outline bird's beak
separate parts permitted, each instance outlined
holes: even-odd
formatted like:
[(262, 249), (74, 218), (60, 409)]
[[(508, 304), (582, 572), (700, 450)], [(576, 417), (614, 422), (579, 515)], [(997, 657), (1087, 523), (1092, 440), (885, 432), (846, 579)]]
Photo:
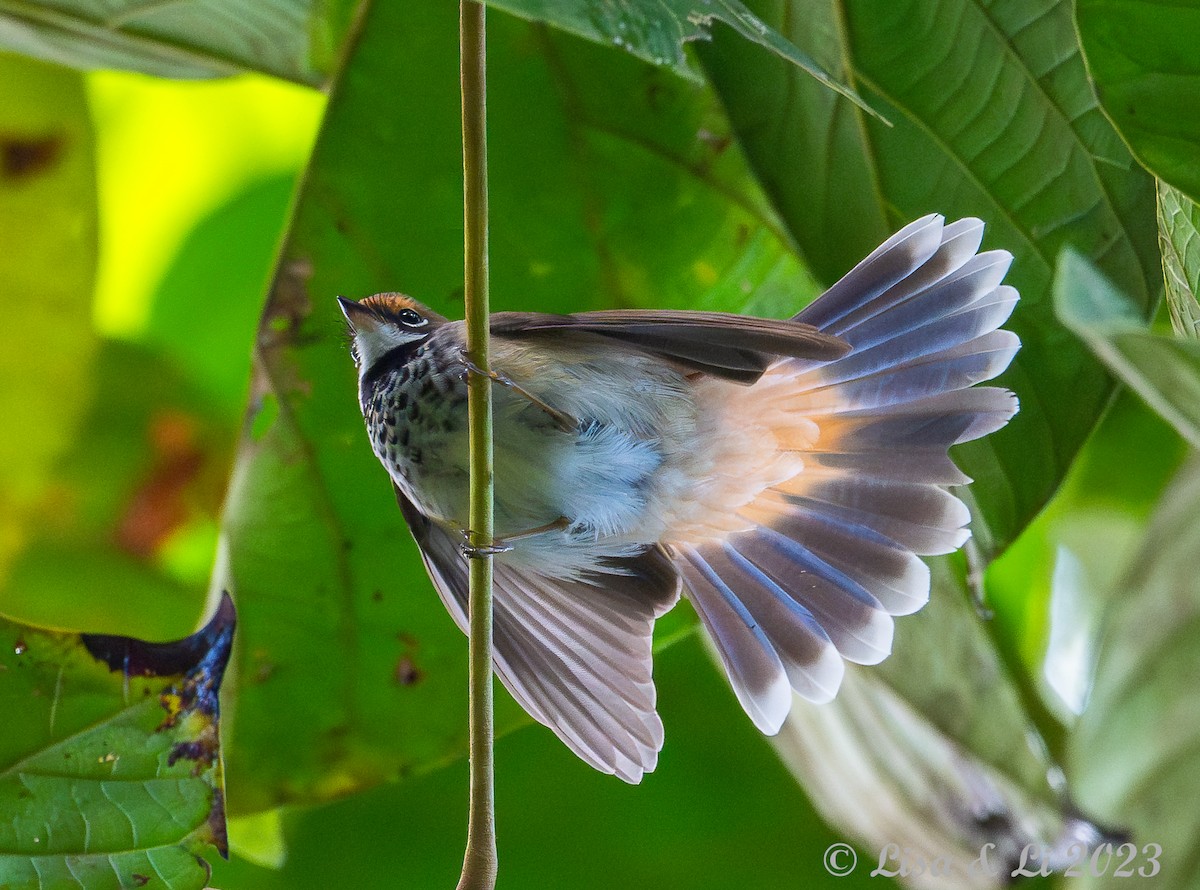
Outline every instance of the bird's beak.
[(368, 308), (357, 302), (338, 295), (337, 300), (342, 311), (355, 334), (366, 334), (375, 330), (381, 323), (379, 318)]

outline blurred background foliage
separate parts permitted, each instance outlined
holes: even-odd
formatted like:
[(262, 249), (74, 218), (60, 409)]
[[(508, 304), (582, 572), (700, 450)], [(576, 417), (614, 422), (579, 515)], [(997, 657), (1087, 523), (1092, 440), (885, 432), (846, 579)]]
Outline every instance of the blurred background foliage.
[[(1160, 116), (1194, 123), (1197, 104), (1179, 53), (1147, 49), (1126, 17), (1147, 4), (1079, 0), (1079, 44), (1070, 3), (1040, 0), (937, 4), (766, 0), (750, 4), (761, 20), (727, 2), (712, 42), (678, 44), (699, 27), (687, 2), (664, 4), (677, 18), (657, 19), (640, 4), (502, 2), (490, 16), (493, 286), (496, 308), (578, 309), (651, 305), (790, 314), (902, 224), (928, 211), (986, 220), (986, 246), (1012, 249), (1023, 301), (1012, 323), (1026, 345), (1006, 381), (1024, 404), (1011, 429), (958, 455), (976, 482), (973, 562), (938, 560), (932, 606), (899, 623), (895, 656), (878, 670), (858, 672), (837, 705), (798, 712), (774, 749), (745, 719), (681, 607), (661, 628), (656, 678), (668, 738), (658, 770), (636, 789), (590, 771), (501, 696), (497, 760), (502, 882), (508, 886), (878, 886), (866, 873), (884, 842), (958, 858), (993, 837), (1059, 843), (1072, 839), (1074, 808), (1165, 846), (1163, 887), (1197, 886), (1197, 831), (1169, 814), (1191, 806), (1197, 720), (1185, 684), (1200, 648), (1187, 633), (1198, 596), (1187, 569), (1199, 497), (1193, 473), (1177, 484), (1200, 365), (1169, 329), (1194, 338), (1199, 265), (1193, 183), (1197, 140), (1185, 131), (1162, 144), (1108, 123), (1095, 95), (1120, 103), (1113, 121)], [(225, 586), (236, 595), (242, 623), (226, 695), (225, 751), (232, 859), (214, 862), (213, 887), (447, 886), (457, 875), (465, 826), (465, 645), (433, 596), (362, 431), (333, 295), (402, 289), (452, 315), (461, 313), (461, 203), (454, 5), (272, 1), (255, 29), (222, 28), (225, 4), (204, 0), (178, 21), (139, 21), (136, 3), (118, 27), (65, 29), (45, 11), (91, 23), (73, 3), (0, 6), (0, 42), (44, 59), (183, 76), (178, 46), (209, 75), (250, 68), (263, 73), (184, 81), (0, 55), (0, 298), (10, 321), (0, 329), (0, 613), (30, 624), (166, 639), (190, 633)], [(821, 854), (842, 839), (859, 845), (862, 863), (853, 878), (829, 878)], [(765, 22), (794, 43), (788, 61), (742, 38)], [(814, 81), (795, 61), (813, 59), (879, 116)], [(1173, 98), (1136, 88), (1165, 74), (1181, 86)], [(1057, 264), (1067, 244), (1099, 266)], [(1173, 38), (1200, 35), (1200, 23), (1178, 20)], [(1148, 694), (1134, 696), (1124, 676), (1149, 677)], [(1167, 637), (1137, 632), (1144, 612)], [(1110, 372), (1134, 384), (1113, 397)], [(914, 886), (963, 886), (915, 875)], [(1171, 719), (1176, 733), (1145, 733)]]

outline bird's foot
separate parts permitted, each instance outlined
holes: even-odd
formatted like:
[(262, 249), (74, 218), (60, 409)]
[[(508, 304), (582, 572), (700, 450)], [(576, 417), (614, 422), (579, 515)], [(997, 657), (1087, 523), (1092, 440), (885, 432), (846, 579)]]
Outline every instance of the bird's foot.
[(463, 557), (470, 559), (480, 559), (512, 551), (513, 547), (506, 539), (493, 539), (490, 544), (475, 544), (472, 540), (476, 534), (469, 529), (460, 529), (459, 534), (461, 538), (458, 547)]
[(465, 558), (482, 558), (512, 551), (515, 547), (513, 542), (555, 531), (562, 531), (570, 528), (570, 521), (564, 517), (560, 517), (552, 522), (530, 529), (493, 539), (490, 545), (478, 545), (471, 543), (475, 533), (468, 529), (459, 529), (462, 540), (459, 545), (459, 550)]

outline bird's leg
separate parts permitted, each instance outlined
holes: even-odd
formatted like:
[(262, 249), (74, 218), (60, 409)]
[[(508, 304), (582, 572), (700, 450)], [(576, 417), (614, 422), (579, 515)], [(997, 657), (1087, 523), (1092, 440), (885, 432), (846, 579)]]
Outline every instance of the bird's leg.
[(562, 431), (570, 432), (579, 428), (579, 421), (567, 413), (552, 407), (506, 376), (495, 371), (483, 371), (469, 359), (465, 349), (461, 349), (459, 354), (460, 360), (468, 371), (490, 378), (493, 382), (510, 389), (523, 397), (551, 417)]
[(459, 550), (465, 558), (478, 558), (513, 551), (513, 541), (525, 539), (550, 532), (566, 530), (570, 525), (570, 521), (564, 517), (560, 517), (550, 523), (499, 538), (494, 538), (491, 544), (479, 546), (471, 544), (472, 531), (468, 529), (460, 529), (459, 533), (463, 539), (459, 546)]

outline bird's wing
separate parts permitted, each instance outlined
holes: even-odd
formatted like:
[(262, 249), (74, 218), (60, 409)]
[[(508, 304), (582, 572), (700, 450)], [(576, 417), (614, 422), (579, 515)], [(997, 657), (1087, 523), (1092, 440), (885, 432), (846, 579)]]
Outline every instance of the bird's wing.
[(849, 347), (839, 338), (821, 332), (811, 325), (793, 320), (764, 319), (726, 313), (661, 310), (611, 310), (564, 315), (510, 312), (497, 313), (492, 316), (491, 332), (498, 337), (533, 337), (571, 332), (598, 335), (632, 345), (692, 370), (746, 384), (755, 382), (773, 360), (784, 357), (829, 361), (844, 355)]
[[(565, 581), (523, 571), (496, 559), (494, 570), (493, 629), (495, 671), (511, 694), (532, 717), (553, 730), (568, 747), (595, 768), (634, 784), (655, 767), (663, 739), (662, 723), (655, 709), (655, 689), (652, 679), (652, 631), (655, 618), (673, 606), (679, 596), (680, 578), (662, 550), (654, 549), (613, 566), (622, 573), (597, 576), (597, 584)], [(426, 517), (397, 489), (397, 500), (420, 549), (427, 570), (443, 602), (460, 629), (468, 630), (468, 576), (466, 563), (452, 534)]]

